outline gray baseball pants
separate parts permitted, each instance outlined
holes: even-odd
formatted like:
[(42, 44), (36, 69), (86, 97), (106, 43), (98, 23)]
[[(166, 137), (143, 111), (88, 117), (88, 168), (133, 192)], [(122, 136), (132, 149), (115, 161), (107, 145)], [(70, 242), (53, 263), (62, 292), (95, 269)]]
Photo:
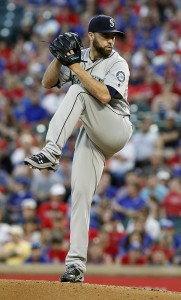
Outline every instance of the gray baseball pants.
[(105, 163), (105, 160), (111, 157), (115, 153), (122, 149), (132, 135), (132, 126), (129, 117), (123, 117), (119, 112), (114, 110), (108, 105), (104, 105), (89, 94), (87, 90), (77, 84), (71, 86), (56, 112), (50, 122), (46, 138), (46, 146), (41, 150), (53, 163), (57, 157), (61, 156), (61, 150), (72, 133), (76, 124), (79, 119), (83, 122), (76, 143), (73, 161), (71, 182), (72, 192), (71, 198), (72, 202), (71, 209), (70, 234), (70, 248), (66, 258), (66, 266), (73, 264), (77, 264), (84, 273), (86, 268), (88, 241), (88, 236), (90, 217), (90, 210), (93, 196), (101, 177)]

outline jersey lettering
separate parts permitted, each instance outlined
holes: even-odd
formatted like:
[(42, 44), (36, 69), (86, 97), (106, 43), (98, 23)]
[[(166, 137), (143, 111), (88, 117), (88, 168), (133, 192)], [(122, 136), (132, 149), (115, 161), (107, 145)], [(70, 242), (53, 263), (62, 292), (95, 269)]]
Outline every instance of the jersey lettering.
[[(75, 84), (80, 84), (80, 81), (76, 75), (72, 75), (72, 83)], [(95, 75), (92, 75), (92, 79), (93, 78), (98, 81), (100, 82), (104, 82), (102, 81), (104, 80), (99, 77)]]
[(95, 75), (92, 75), (92, 77), (96, 80), (100, 82), (103, 82), (103, 80), (99, 77)]
[(72, 83), (75, 84), (80, 84), (80, 81), (76, 75), (72, 75)]

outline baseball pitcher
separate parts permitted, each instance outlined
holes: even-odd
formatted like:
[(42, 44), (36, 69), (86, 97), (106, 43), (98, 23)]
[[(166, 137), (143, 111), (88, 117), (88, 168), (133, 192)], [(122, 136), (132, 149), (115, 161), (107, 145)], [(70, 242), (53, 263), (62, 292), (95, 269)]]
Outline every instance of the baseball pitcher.
[(72, 198), (70, 229), (70, 248), (66, 258), (66, 270), (59, 280), (62, 282), (83, 282), (86, 269), (89, 224), (91, 203), (94, 194), (101, 177), (106, 160), (125, 146), (132, 134), (132, 126), (130, 120), (130, 114), (129, 105), (127, 101), (129, 74), (130, 76), (128, 65), (124, 58), (119, 55), (113, 48), (116, 36), (123, 34), (116, 30), (115, 21), (112, 17), (104, 15), (98, 15), (91, 19), (88, 26), (88, 36), (90, 43), (90, 47), (86, 49), (82, 49), (81, 40), (77, 34), (69, 32), (58, 36), (55, 40), (51, 42), (49, 48), (54, 57), (53, 61), (48, 66), (43, 77), (42, 83), (45, 88), (50, 88), (56, 86), (60, 88), (67, 82), (71, 81), (72, 83), (67, 93), (50, 122), (46, 138), (46, 144), (39, 154), (31, 156), (30, 158), (25, 158), (24, 163), (31, 168), (57, 170), (62, 150), (67, 140), (71, 135), (78, 120), (82, 120), (82, 125), (76, 142), (72, 170), (72, 178), (71, 183), (72, 189), (71, 200)]

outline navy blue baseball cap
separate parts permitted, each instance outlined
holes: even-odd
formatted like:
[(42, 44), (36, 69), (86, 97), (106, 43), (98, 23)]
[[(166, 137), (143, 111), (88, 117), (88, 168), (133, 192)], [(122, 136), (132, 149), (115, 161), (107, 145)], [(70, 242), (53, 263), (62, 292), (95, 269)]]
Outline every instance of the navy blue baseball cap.
[(115, 21), (111, 16), (103, 15), (96, 15), (98, 16), (94, 16), (90, 21), (88, 27), (88, 32), (91, 32), (96, 33), (94, 32), (107, 33), (112, 32), (120, 35), (124, 35), (124, 33), (117, 30), (116, 29)]

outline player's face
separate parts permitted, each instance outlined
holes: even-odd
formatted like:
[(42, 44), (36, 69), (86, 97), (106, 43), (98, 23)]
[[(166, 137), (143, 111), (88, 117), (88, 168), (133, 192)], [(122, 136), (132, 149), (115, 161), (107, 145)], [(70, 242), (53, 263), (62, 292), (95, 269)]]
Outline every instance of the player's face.
[(92, 45), (95, 51), (102, 57), (108, 57), (110, 55), (114, 45), (115, 41), (115, 33), (94, 33), (94, 37), (93, 40)]

